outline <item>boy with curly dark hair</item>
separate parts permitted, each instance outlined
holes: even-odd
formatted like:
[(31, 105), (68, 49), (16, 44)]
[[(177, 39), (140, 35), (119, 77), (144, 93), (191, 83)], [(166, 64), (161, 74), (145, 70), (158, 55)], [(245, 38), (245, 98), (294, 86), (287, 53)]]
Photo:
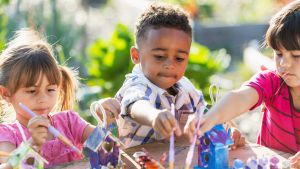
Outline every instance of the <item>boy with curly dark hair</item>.
[[(179, 8), (168, 5), (151, 5), (139, 18), (137, 22), (135, 35), (136, 43), (130, 50), (132, 60), (135, 65), (131, 73), (126, 75), (126, 79), (123, 85), (116, 95), (116, 97), (121, 103), (121, 116), (130, 118), (121, 118), (120, 129), (120, 137), (128, 147), (139, 145), (169, 137), (173, 130), (178, 137), (183, 132), (179, 125), (182, 121), (186, 122), (184, 129), (187, 133), (189, 130), (189, 115), (193, 115), (202, 106), (206, 106), (202, 93), (193, 86), (193, 85), (184, 75), (187, 65), (192, 39), (192, 30), (186, 13)], [(175, 117), (170, 112), (171, 104), (175, 104)]]

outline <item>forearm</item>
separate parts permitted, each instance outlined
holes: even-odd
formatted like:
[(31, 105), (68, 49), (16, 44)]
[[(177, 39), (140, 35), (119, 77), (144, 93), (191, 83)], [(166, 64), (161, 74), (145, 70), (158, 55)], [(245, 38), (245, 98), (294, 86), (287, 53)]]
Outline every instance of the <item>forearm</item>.
[(219, 123), (223, 123), (229, 121), (238, 116), (248, 111), (251, 107), (257, 103), (258, 99), (258, 95), (255, 90), (255, 89), (248, 87), (237, 90), (233, 91), (232, 91), (225, 95), (216, 105), (211, 108), (210, 113), (214, 118), (217, 118), (217, 122)]
[(11, 165), (7, 164), (9, 163), (5, 163), (1, 164), (0, 162), (0, 169), (12, 169)]
[(139, 100), (132, 104), (128, 109), (129, 112), (132, 118), (133, 119), (139, 123), (145, 125), (152, 126), (153, 118), (154, 120), (156, 116), (157, 118), (158, 113), (158, 110), (153, 107), (149, 102), (150, 101), (144, 100)]

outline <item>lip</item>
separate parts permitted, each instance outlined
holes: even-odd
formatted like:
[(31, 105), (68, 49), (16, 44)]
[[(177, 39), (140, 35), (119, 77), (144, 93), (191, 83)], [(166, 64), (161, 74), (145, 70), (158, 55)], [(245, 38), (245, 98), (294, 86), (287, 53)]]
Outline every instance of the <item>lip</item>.
[(47, 108), (41, 108), (37, 109), (33, 109), (33, 111), (39, 114), (45, 114), (49, 112), (49, 109)]
[(172, 74), (158, 74), (158, 76), (168, 78), (176, 78), (176, 75)]

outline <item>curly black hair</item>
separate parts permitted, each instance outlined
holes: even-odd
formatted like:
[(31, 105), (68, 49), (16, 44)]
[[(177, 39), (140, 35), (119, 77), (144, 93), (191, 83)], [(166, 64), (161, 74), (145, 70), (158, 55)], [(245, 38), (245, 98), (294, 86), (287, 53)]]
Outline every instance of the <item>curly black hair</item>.
[(184, 11), (178, 7), (170, 5), (164, 4), (152, 4), (149, 8), (144, 11), (138, 19), (136, 24), (135, 33), (136, 42), (137, 44), (144, 38), (146, 33), (150, 28), (153, 29), (158, 29), (163, 27), (168, 28), (172, 28), (184, 31), (185, 32), (190, 36), (192, 36), (192, 29), (189, 23), (189, 21), (188, 14)]

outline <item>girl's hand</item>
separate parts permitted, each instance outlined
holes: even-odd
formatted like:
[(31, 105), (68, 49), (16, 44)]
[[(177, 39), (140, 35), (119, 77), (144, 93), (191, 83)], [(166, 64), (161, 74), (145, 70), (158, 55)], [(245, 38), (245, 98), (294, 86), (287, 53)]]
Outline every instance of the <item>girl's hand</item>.
[(231, 147), (232, 150), (236, 149), (236, 148), (245, 146), (246, 143), (245, 138), (245, 137), (241, 135), (241, 133), (238, 129), (234, 127), (230, 127), (231, 129), (231, 139), (232, 139), (234, 143)]
[(164, 110), (158, 110), (157, 116), (152, 120), (152, 126), (156, 132), (157, 132), (164, 136), (165, 138), (170, 136), (173, 131), (175, 132), (175, 135), (179, 136), (181, 135), (181, 131), (178, 123), (176, 119), (167, 109), (162, 109)]
[(32, 118), (29, 121), (27, 126), (31, 135), (32, 139), (31, 140), (33, 148), (38, 152), (40, 152), (42, 145), (45, 143), (48, 136), (48, 127), (50, 124), (49, 120), (45, 117), (41, 116), (36, 116)]
[[(118, 117), (120, 113), (120, 104), (118, 100), (113, 98), (106, 98), (98, 101), (98, 105), (99, 103), (104, 109), (106, 113), (107, 119), (106, 118), (107, 124), (109, 124), (115, 121), (115, 118), (119, 118)], [(101, 120), (103, 120), (103, 116), (100, 108), (98, 107), (96, 110), (96, 112), (98, 116)]]
[(291, 166), (290, 165), (291, 169), (296, 169), (300, 168), (300, 151), (293, 156), (289, 158)]

